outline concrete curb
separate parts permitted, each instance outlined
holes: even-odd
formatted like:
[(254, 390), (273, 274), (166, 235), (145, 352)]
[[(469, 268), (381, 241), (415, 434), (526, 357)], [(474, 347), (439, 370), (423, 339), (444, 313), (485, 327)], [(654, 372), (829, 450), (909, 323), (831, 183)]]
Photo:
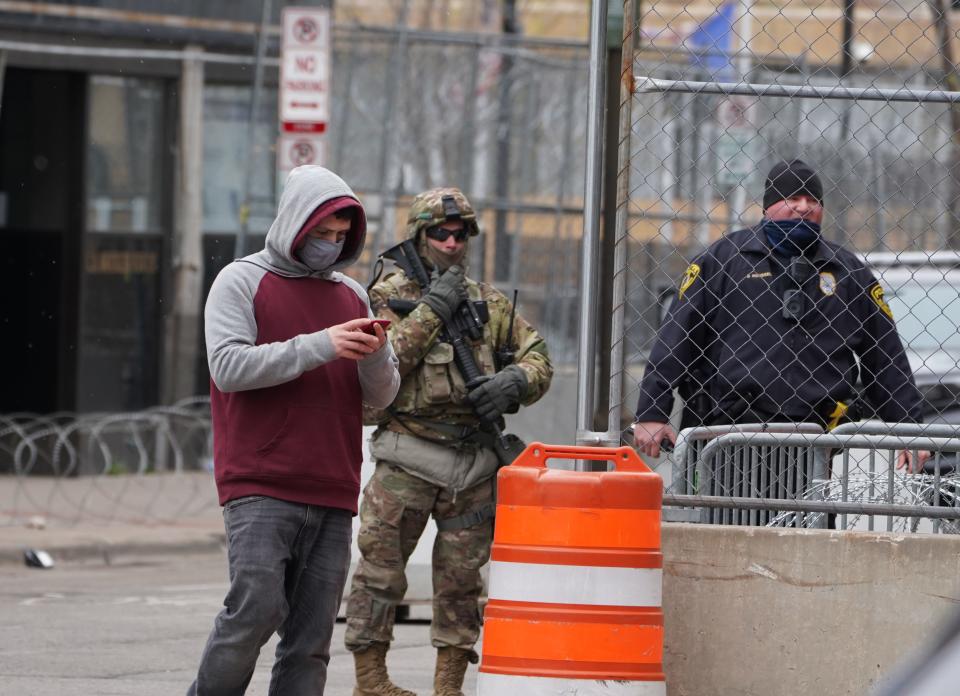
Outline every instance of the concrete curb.
[(109, 565), (122, 557), (150, 555), (217, 552), (225, 549), (225, 535), (221, 521), (216, 524), (205, 524), (194, 527), (136, 527), (132, 526), (88, 528), (52, 529), (39, 530), (19, 527), (0, 528), (0, 565), (24, 565), (24, 549), (38, 549), (48, 552), (55, 562), (100, 562)]

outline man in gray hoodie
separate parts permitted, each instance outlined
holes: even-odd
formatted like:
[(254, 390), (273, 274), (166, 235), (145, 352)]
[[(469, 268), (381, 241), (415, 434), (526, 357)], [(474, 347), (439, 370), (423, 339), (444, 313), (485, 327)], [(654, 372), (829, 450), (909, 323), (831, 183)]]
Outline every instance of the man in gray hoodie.
[(362, 453), (362, 404), (383, 408), (392, 403), (400, 384), (397, 359), (382, 327), (375, 323), (364, 288), (338, 271), (357, 260), (363, 248), (366, 228), (363, 208), (344, 180), (320, 166), (296, 167), (288, 178), (264, 250), (231, 263), (216, 277), (205, 307), (205, 333), (210, 371), (215, 477), (226, 526), (230, 587), (205, 648), (197, 677), (188, 696), (243, 695), (252, 676), (260, 648), (275, 631), (280, 634), (269, 691), (270, 695), (323, 694), (332, 633), (349, 566), (352, 516), (356, 514)]

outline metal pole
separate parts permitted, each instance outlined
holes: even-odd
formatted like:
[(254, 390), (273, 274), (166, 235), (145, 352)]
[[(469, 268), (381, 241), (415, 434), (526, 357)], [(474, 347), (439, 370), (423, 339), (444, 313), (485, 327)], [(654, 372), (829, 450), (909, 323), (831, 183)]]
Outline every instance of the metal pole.
[(349, 117), (353, 76), (355, 62), (355, 41), (347, 41), (345, 61), (346, 65), (345, 74), (343, 78), (343, 88), (341, 102), (338, 106), (337, 135), (335, 149), (335, 158), (333, 164), (338, 170), (343, 168), (345, 148), (348, 142), (350, 121)]
[(841, 86), (825, 87), (805, 85), (706, 82), (698, 81), (661, 79), (645, 76), (636, 76), (636, 92), (669, 92), (699, 94), (736, 94), (761, 97), (771, 97), (876, 101), (922, 103), (960, 103), (960, 91), (932, 90), (922, 90), (906, 88), (857, 88)]
[[(844, 0), (843, 13), (843, 26), (841, 72), (838, 84), (847, 85), (854, 68), (852, 51), (854, 28), (855, 0)], [(849, 153), (848, 145), (852, 105), (851, 101), (847, 100), (842, 103), (839, 138), (835, 152), (839, 162), (847, 162), (852, 160), (852, 153)], [(842, 194), (843, 172), (838, 175), (836, 183), (837, 188), (841, 190), (841, 206), (836, 217), (837, 226), (839, 234), (838, 239), (843, 243), (847, 243), (849, 239), (848, 222), (850, 209), (854, 202)]]
[[(142, 61), (183, 61), (188, 50), (159, 50), (140, 47), (134, 48), (82, 46), (4, 40), (0, 40), (0, 50), (12, 52), (59, 56), (80, 56), (127, 61), (131, 59)], [(255, 57), (231, 54), (205, 53), (197, 59), (207, 63), (215, 63), (227, 65), (249, 65), (255, 63)], [(263, 64), (276, 68), (279, 64), (279, 60), (274, 58), (266, 58)]]
[[(740, 82), (747, 82), (752, 66), (752, 57), (749, 51), (749, 44), (753, 34), (753, 0), (739, 0), (738, 9), (740, 13), (737, 31), (735, 33), (737, 37), (738, 45), (736, 64), (736, 71)], [(743, 225), (742, 219), (745, 211), (746, 203), (746, 191), (742, 181), (738, 181), (733, 190), (733, 198), (729, 205), (732, 228), (736, 229)], [(748, 119), (752, 109), (748, 108), (745, 112)], [(741, 151), (741, 157), (746, 154)]]
[(634, 0), (624, 0), (624, 18), (620, 76), (620, 92), (616, 186), (616, 207), (614, 245), (612, 313), (610, 348), (610, 364), (607, 430), (612, 440), (615, 433), (619, 440), (622, 408), (625, 365), (624, 361), (626, 286), (629, 235), (628, 224), (629, 190), (633, 96), (627, 78), (632, 72), (636, 43), (637, 25), (635, 13)]
[[(882, 160), (882, 150), (877, 139), (871, 133), (869, 146), (870, 152), (870, 158), (873, 171), (874, 183), (873, 189), (875, 197), (876, 208), (875, 241), (874, 248), (882, 248), (887, 232), (885, 212), (886, 202), (886, 187), (885, 182), (886, 172)], [(924, 233), (928, 227), (924, 224)], [(920, 248), (927, 248), (925, 245)]]
[(460, 184), (468, 196), (473, 194), (474, 158), (476, 131), (477, 91), (480, 56), (480, 47), (473, 49), (471, 55), (471, 63), (467, 81), (466, 92), (464, 102), (462, 138), (460, 152)]
[[(853, 56), (852, 52), (855, 8), (856, 0), (844, 0), (843, 18), (842, 58), (840, 84), (846, 84), (847, 80), (853, 69)], [(844, 147), (849, 134), (850, 111), (849, 104), (844, 104), (844, 108), (841, 114), (839, 146), (838, 150)]]
[(612, 351), (612, 335), (611, 322), (603, 319), (613, 317), (615, 304), (613, 283), (616, 245), (616, 230), (619, 142), (620, 135), (619, 126), (621, 92), (620, 81), (623, 74), (632, 75), (632, 70), (623, 73), (622, 64), (624, 37), (624, 0), (608, 0), (606, 24), (605, 112), (603, 130), (602, 201), (602, 231), (598, 272), (600, 277), (599, 322), (597, 381), (593, 427), (607, 431), (608, 427), (610, 397), (609, 386), (611, 375), (619, 369), (616, 365), (611, 365)]
[[(602, 127), (604, 119), (605, 58), (606, 40), (606, 0), (593, 0), (591, 11), (586, 168), (581, 264), (577, 409), (577, 444), (597, 444), (597, 439), (587, 433), (591, 430), (594, 406), (597, 330), (597, 269), (599, 261), (599, 234), (598, 230), (601, 188), (602, 144)], [(578, 462), (578, 469), (582, 470), (583, 462)]]
[[(496, 158), (494, 191), (498, 198), (505, 199), (510, 193), (510, 162), (512, 129), (513, 54), (505, 47), (500, 56), (500, 68), (496, 125)], [(495, 213), (494, 236), (494, 280), (509, 280), (510, 270), (514, 264), (512, 246), (510, 242), (511, 233), (508, 229), (508, 210), (500, 209)], [(520, 33), (516, 13), (516, 0), (503, 0), (502, 31), (505, 37)]]
[(387, 73), (380, 156), (380, 224), (371, 245), (375, 257), (392, 242), (395, 229), (396, 201), (399, 185), (399, 178), (394, 174), (399, 130), (403, 126), (400, 110), (396, 108), (397, 96), (397, 89), (401, 82), (406, 68), (407, 51), (409, 30), (407, 26), (410, 0), (403, 0), (396, 22), (398, 34), (391, 55), (390, 68)]
[(913, 435), (864, 435), (848, 434), (844, 435), (799, 433), (791, 434), (774, 434), (770, 432), (757, 432), (739, 431), (717, 437), (705, 445), (700, 455), (700, 462), (708, 462), (725, 448), (737, 446), (764, 447), (782, 447), (844, 449), (855, 448), (876, 450), (925, 450), (945, 452), (960, 452), (960, 439), (954, 438)]
[(255, 164), (254, 160), (258, 150), (255, 144), (256, 138), (256, 125), (259, 114), (262, 92), (263, 70), (263, 62), (267, 43), (266, 30), (271, 16), (272, 0), (263, 0), (261, 20), (256, 41), (256, 60), (254, 68), (254, 82), (247, 127), (246, 149), (243, 196), (240, 211), (240, 229), (235, 242), (235, 258), (246, 256), (246, 245), (248, 229), (253, 170)]
[(690, 507), (701, 507), (736, 510), (772, 510), (814, 513), (852, 514), (865, 515), (888, 515), (900, 517), (924, 517), (934, 519), (960, 519), (960, 508), (901, 504), (836, 502), (781, 498), (753, 498), (726, 496), (709, 496), (670, 494), (663, 494), (663, 506)]
[(709, 211), (713, 208), (711, 182), (706, 170), (709, 152), (709, 147), (715, 136), (712, 120), (704, 116), (704, 101), (693, 94), (684, 99), (689, 110), (685, 112), (694, 114), (690, 125), (693, 138), (693, 160), (694, 164), (691, 168), (696, 199), (695, 211), (701, 216), (695, 227), (695, 240), (698, 248), (709, 246), (711, 226), (708, 219)]
[[(548, 281), (549, 296), (556, 298), (557, 302), (547, 303), (547, 326), (556, 327), (557, 343), (563, 347), (561, 360), (568, 360), (573, 351), (569, 341), (570, 306), (575, 289), (570, 282), (575, 256), (572, 237), (564, 208), (567, 195), (567, 179), (572, 167), (574, 121), (575, 111), (575, 90), (569, 89), (566, 96), (564, 118), (564, 143), (560, 174), (557, 178), (557, 191), (554, 215), (554, 249), (559, 250), (560, 270), (559, 274), (550, 274)], [(575, 79), (571, 73), (571, 82)]]
[[(74, 56), (93, 56), (110, 59), (130, 59), (179, 61), (183, 59), (184, 50), (160, 50), (141, 47), (129, 48), (82, 46), (0, 39), (0, 49), (20, 53), (36, 53), (48, 55)], [(445, 45), (475, 46), (479, 48), (505, 46), (501, 36), (493, 33), (456, 33), (412, 29), (408, 27), (408, 35), (418, 43), (437, 43)], [(533, 36), (523, 36), (522, 41), (524, 48), (567, 49), (580, 50), (588, 47), (586, 42), (575, 40), (540, 38)], [(362, 36), (373, 37), (396, 34), (396, 25), (380, 27), (369, 25), (356, 27), (352, 24), (335, 23), (333, 29), (354, 37), (354, 29)], [(232, 65), (255, 65), (255, 55), (247, 55), (216, 53), (205, 53), (203, 57), (204, 62), (218, 63)], [(279, 67), (279, 58), (268, 57), (263, 62), (265, 66)], [(531, 59), (552, 62), (570, 62), (560, 58), (556, 59), (531, 57)], [(514, 42), (507, 42), (507, 47), (512, 46)]]
[[(480, 48), (474, 47), (469, 50), (470, 62), (462, 114), (461, 142), (458, 155), (459, 161), (458, 179), (460, 188), (472, 200), (474, 196), (473, 186), (475, 162), (476, 138), (477, 91), (479, 74)], [(485, 280), (485, 263), (486, 233), (482, 232), (480, 237), (470, 247), (469, 266), (476, 278)]]

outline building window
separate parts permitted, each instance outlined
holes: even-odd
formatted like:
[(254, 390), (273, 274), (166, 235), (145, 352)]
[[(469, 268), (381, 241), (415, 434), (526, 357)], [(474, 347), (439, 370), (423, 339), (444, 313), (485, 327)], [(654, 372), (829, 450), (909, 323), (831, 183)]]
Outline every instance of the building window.
[(92, 75), (89, 86), (89, 136), (86, 161), (87, 207), (87, 232), (119, 232), (156, 233), (161, 231), (161, 161), (163, 106), (163, 83), (158, 80)]
[[(244, 187), (248, 155), (248, 128), (251, 88), (246, 86), (206, 85), (204, 95), (204, 124), (203, 197), (204, 231), (210, 233), (236, 233), (240, 228), (240, 210), (244, 195)], [(248, 230), (253, 235), (264, 234), (276, 215), (276, 178), (275, 143), (278, 135), (277, 114), (277, 93), (275, 89), (264, 89), (255, 132), (253, 152), (249, 159), (251, 166), (251, 206)]]

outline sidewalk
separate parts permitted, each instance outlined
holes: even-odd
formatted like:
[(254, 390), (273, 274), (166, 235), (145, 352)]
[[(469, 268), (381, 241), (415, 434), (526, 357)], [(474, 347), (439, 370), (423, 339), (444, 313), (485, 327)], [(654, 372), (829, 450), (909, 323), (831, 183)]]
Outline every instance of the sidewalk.
[(0, 476), (0, 563), (23, 563), (23, 550), (29, 548), (46, 550), (56, 561), (101, 561), (108, 564), (117, 556), (156, 553), (214, 551), (223, 547), (225, 538), (221, 513), (212, 477), (208, 472), (63, 478)]

